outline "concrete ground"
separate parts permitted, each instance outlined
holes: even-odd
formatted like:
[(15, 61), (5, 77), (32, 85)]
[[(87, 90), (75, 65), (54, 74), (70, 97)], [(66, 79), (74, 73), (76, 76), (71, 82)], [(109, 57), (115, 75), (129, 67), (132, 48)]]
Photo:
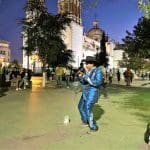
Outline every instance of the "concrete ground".
[[(19, 91), (15, 91), (15, 89), (10, 90), (6, 92), (4, 96), (0, 97), (0, 150), (92, 150), (146, 150), (146, 145), (144, 144), (143, 137), (146, 125), (143, 121), (138, 119), (134, 114), (136, 110), (127, 108), (122, 106), (122, 104), (126, 98), (135, 95), (130, 90), (130, 88), (128, 92), (116, 93), (110, 94), (108, 99), (104, 99), (102, 95), (99, 101), (95, 106), (93, 111), (99, 127), (99, 131), (95, 133), (91, 133), (88, 127), (83, 127), (80, 120), (80, 116), (77, 107), (80, 96), (81, 93), (75, 95), (74, 91), (70, 89), (64, 88), (53, 88), (55, 87), (50, 85), (45, 88), (41, 88), (41, 82), (40, 78), (34, 78), (33, 85), (32, 89), (30, 89)], [(63, 123), (65, 115), (69, 115), (70, 119), (69, 125), (64, 125)]]

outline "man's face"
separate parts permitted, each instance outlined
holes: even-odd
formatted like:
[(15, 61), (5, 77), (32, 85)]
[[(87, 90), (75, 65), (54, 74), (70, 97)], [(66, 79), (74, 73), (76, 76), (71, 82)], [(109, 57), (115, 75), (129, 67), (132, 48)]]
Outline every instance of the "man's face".
[(89, 72), (94, 66), (94, 64), (92, 63), (88, 63), (87, 61), (86, 66), (86, 68)]

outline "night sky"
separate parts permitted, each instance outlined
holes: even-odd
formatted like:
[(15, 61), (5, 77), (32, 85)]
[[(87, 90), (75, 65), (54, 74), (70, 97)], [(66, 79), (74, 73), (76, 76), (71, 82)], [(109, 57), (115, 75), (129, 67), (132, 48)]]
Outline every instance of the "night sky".
[[(137, 4), (137, 0), (99, 0), (99, 1), (96, 7), (91, 7), (90, 2), (91, 4), (92, 0), (87, 0), (88, 2), (83, 6), (82, 11), (82, 16), (83, 20), (84, 30), (87, 31), (92, 27), (92, 23), (95, 18), (99, 21), (100, 28), (102, 28), (111, 38), (112, 39), (118, 42), (122, 42), (122, 37), (123, 39), (126, 34), (126, 30), (132, 31), (134, 25), (137, 24), (138, 18), (142, 17), (142, 13), (138, 10)], [(21, 63), (22, 61), (22, 51), (21, 49), (22, 45), (21, 32), (21, 28), (22, 27), (17, 24), (17, 20), (18, 20), (25, 16), (24, 10), (23, 10), (26, 0), (0, 0), (0, 39), (6, 40), (10, 42), (11, 42), (12, 58), (10, 59), (18, 59)], [(46, 5), (48, 9), (49, 12), (56, 14), (57, 12), (57, 0), (46, 0)]]

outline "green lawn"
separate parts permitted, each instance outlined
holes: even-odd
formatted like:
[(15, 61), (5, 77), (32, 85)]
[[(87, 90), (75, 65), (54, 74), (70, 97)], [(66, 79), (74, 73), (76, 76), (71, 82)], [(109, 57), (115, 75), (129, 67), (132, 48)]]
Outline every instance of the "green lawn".
[(119, 86), (115, 88), (111, 87), (110, 90), (110, 94), (114, 94), (115, 95), (117, 93), (122, 95), (126, 95), (125, 96), (123, 103), (121, 100), (121, 102), (123, 106), (123, 107), (131, 109), (135, 109), (137, 111), (133, 114), (140, 118), (141, 119), (146, 122), (150, 122), (150, 88), (136, 87), (128, 87), (128, 88), (124, 86)]

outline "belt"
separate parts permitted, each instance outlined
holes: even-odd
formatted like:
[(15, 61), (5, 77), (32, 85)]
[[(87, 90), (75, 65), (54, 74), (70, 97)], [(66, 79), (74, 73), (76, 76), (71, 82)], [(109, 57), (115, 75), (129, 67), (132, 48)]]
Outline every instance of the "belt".
[(96, 86), (88, 84), (84, 86), (90, 87), (93, 87), (97, 89), (99, 89), (99, 86)]

